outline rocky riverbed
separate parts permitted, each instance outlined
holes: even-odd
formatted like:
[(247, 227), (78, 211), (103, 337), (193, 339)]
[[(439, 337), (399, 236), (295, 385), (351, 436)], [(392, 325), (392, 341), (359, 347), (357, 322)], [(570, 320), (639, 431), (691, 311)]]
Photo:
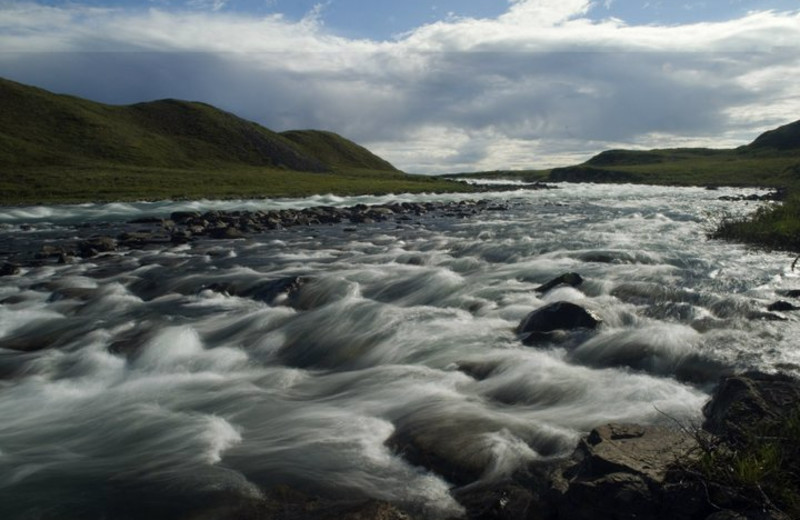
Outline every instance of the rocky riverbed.
[[(741, 436), (764, 430), (764, 424), (776, 424), (789, 415), (797, 413), (800, 400), (800, 379), (756, 372), (724, 377), (704, 409), (705, 420), (701, 426), (675, 422), (671, 427), (613, 423), (598, 426), (580, 441), (572, 456), (547, 462), (539, 462), (520, 469), (505, 481), (464, 485), (454, 490), (454, 495), (465, 508), (465, 514), (450, 520), (792, 520), (773, 497), (753, 492), (759, 488), (736, 488), (699, 470), (698, 460), (716, 452), (736, 449)], [(415, 516), (400, 506), (374, 500), (356, 501), (309, 496), (287, 487), (278, 487), (263, 498), (214, 506), (196, 518), (235, 518), (245, 520), (334, 520), (413, 520)], [(389, 443), (412, 462), (447, 477), (455, 484), (474, 481), (469, 469), (408, 439), (390, 439)], [(795, 443), (797, 438), (781, 441)]]
[[(729, 388), (761, 388), (752, 371), (800, 373), (795, 343), (800, 327), (796, 311), (800, 279), (787, 256), (706, 240), (708, 211), (747, 212), (767, 202), (720, 202), (718, 196), (752, 195), (745, 190), (575, 185), (568, 189), (489, 193), (482, 202), (460, 194), (343, 198), (323, 196), (295, 200), (199, 201), (15, 208), (0, 210), (0, 253), (5, 263), (0, 296), (0, 517), (19, 519), (64, 518), (355, 518), (441, 520), (471, 518), (698, 518), (766, 511), (776, 519), (785, 506), (747, 500), (723, 479), (700, 475), (683, 454), (739, 441), (716, 426), (723, 406), (708, 406), (709, 432), (700, 431), (703, 407), (722, 378)], [(773, 389), (764, 397), (718, 402), (752, 402), (756, 418)], [(696, 493), (695, 483), (714, 492), (708, 499)]]
[(78, 237), (72, 240), (38, 244), (21, 240), (6, 246), (6, 259), (0, 267), (0, 276), (18, 273), (20, 266), (38, 266), (53, 262), (66, 263), (75, 258), (90, 258), (101, 254), (137, 249), (154, 248), (186, 243), (199, 239), (239, 239), (269, 231), (297, 227), (326, 226), (345, 223), (344, 231), (355, 231), (354, 226), (391, 220), (396, 222), (398, 227), (412, 225), (421, 218), (469, 218), (486, 211), (505, 211), (508, 207), (506, 203), (486, 200), (463, 200), (442, 202), (403, 202), (369, 205), (361, 204), (350, 207), (321, 206), (295, 210), (289, 209), (266, 211), (173, 211), (168, 218), (139, 218), (122, 225), (84, 225), (76, 228)]

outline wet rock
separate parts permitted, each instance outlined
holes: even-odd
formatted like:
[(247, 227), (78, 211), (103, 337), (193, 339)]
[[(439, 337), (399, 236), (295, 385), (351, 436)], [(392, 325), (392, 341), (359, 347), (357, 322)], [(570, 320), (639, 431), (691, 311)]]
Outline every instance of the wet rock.
[(20, 267), (13, 263), (7, 262), (0, 265), (0, 277), (5, 276), (9, 276), (19, 274), (20, 270)]
[(601, 324), (601, 320), (593, 313), (576, 304), (564, 301), (560, 301), (545, 306), (531, 312), (525, 317), (517, 328), (516, 333), (521, 336), (524, 343), (528, 344), (537, 342), (555, 335), (560, 335), (555, 331), (573, 331), (582, 329), (594, 330)]
[(145, 231), (134, 231), (120, 234), (117, 238), (119, 246), (130, 248), (141, 248), (149, 244), (162, 243), (166, 241), (166, 237), (162, 235), (157, 235), (151, 232)]
[(457, 369), (475, 379), (481, 381), (486, 379), (496, 371), (499, 367), (500, 363), (495, 361), (477, 360), (465, 360), (457, 363)]
[(47, 301), (52, 302), (68, 299), (76, 300), (84, 302), (87, 302), (97, 297), (98, 293), (98, 288), (72, 287), (63, 287), (52, 292)]
[(300, 276), (293, 276), (269, 281), (258, 285), (246, 291), (241, 295), (270, 304), (280, 300), (280, 302), (291, 306), (301, 288), (312, 279)]
[(174, 244), (184, 244), (189, 242), (192, 238), (192, 233), (188, 230), (182, 229), (184, 230), (175, 230), (170, 236), (170, 241)]
[(36, 253), (35, 257), (38, 259), (56, 258), (66, 253), (66, 250), (60, 246), (55, 246), (47, 244), (41, 246), (40, 250)]
[(194, 211), (177, 211), (170, 214), (170, 220), (171, 220), (178, 224), (184, 224), (190, 221), (195, 219), (199, 219), (201, 216), (200, 212)]
[(788, 291), (783, 291), (781, 294), (787, 297), (794, 298), (800, 298), (800, 290), (786, 290)]
[(775, 312), (775, 311), (780, 312), (793, 311), (800, 310), (800, 307), (795, 306), (791, 303), (784, 300), (779, 300), (769, 305), (767, 308), (768, 311)]
[[(498, 483), (469, 486), (455, 490), (453, 495), (466, 510), (466, 519), (485, 520), (514, 520), (531, 518), (530, 514), (537, 509), (537, 495), (530, 487), (512, 483)], [(537, 515), (532, 518), (539, 518)]]
[(785, 374), (767, 374), (756, 371), (724, 378), (717, 387), (711, 401), (704, 407), (703, 412), (706, 418), (703, 427), (710, 432), (724, 438), (736, 440), (757, 427), (763, 427), (767, 424), (776, 422), (797, 408), (800, 398), (800, 380)]
[(545, 293), (560, 285), (565, 285), (575, 287), (579, 286), (583, 283), (583, 279), (580, 274), (573, 272), (565, 273), (536, 288), (535, 291), (542, 293)]
[(245, 234), (240, 230), (235, 227), (217, 227), (209, 231), (209, 237), (216, 239), (236, 239), (245, 238)]
[(86, 258), (94, 257), (102, 253), (113, 252), (118, 249), (118, 243), (114, 238), (106, 236), (99, 237), (95, 237), (84, 240), (78, 243), (78, 250), (81, 257)]
[(396, 506), (385, 502), (374, 500), (340, 500), (311, 496), (285, 486), (281, 486), (268, 493), (265, 497), (233, 511), (227, 511), (221, 515), (214, 515), (213, 518), (235, 518), (241, 520), (411, 520), (414, 518)]
[[(384, 444), (413, 465), (423, 467), (439, 475), (450, 482), (460, 485), (466, 485), (479, 479), (490, 462), (491, 454), (474, 450), (468, 443), (459, 441), (463, 436), (453, 431), (454, 437), (450, 440), (443, 439), (441, 431), (435, 433), (434, 428), (403, 428), (396, 430)], [(446, 429), (453, 430), (452, 426)]]

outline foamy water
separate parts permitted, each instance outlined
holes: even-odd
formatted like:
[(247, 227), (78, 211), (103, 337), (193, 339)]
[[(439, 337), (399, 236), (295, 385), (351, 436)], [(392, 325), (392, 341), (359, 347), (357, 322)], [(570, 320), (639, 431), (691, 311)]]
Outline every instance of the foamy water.
[[(762, 319), (780, 290), (800, 288), (789, 254), (754, 252), (740, 245), (705, 240), (705, 233), (723, 211), (743, 213), (757, 206), (716, 200), (733, 191), (632, 186), (564, 185), (560, 190), (480, 194), (511, 202), (509, 211), (486, 211), (471, 219), (431, 218), (361, 225), (351, 232), (342, 225), (295, 228), (233, 241), (204, 241), (162, 250), (135, 251), (68, 264), (24, 269), (21, 274), (0, 279), (0, 516), (7, 518), (73, 517), (100, 518), (116, 511), (189, 511), (220, 499), (256, 496), (280, 484), (331, 497), (369, 497), (392, 501), (434, 519), (461, 511), (450, 492), (454, 484), (396, 454), (386, 440), (406, 436), (470, 471), (470, 479), (500, 480), (528, 463), (567, 455), (583, 433), (604, 422), (697, 421), (709, 391), (722, 372), (752, 368), (798, 370), (800, 358), (792, 339), (798, 334), (798, 318), (778, 322)], [(156, 203), (7, 208), (0, 211), (0, 237), (72, 236), (76, 222), (130, 219), (188, 209), (271, 209), (460, 198), (467, 196), (411, 195), (394, 197), (316, 197), (295, 200)], [(604, 321), (599, 333), (560, 345), (522, 346), (513, 329), (530, 310), (562, 299), (595, 311)], [(306, 280), (291, 301), (267, 298), (258, 290), (265, 282), (296, 276)], [(586, 280), (579, 288), (559, 288), (541, 296), (533, 288), (566, 271), (578, 271)]]

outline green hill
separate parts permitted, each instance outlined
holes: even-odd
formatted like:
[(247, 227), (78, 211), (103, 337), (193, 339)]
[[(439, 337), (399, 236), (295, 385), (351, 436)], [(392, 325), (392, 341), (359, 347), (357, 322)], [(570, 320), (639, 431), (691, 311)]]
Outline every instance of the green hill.
[(278, 133), (207, 104), (169, 99), (123, 106), (107, 105), (71, 96), (60, 95), (0, 78), (0, 204), (19, 203), (173, 198), (279, 196), (301, 196), (320, 192), (349, 193), (455, 190), (464, 187), (444, 180), (406, 175), (364, 148), (334, 133), (309, 130)]
[(334, 168), (360, 168), (385, 171), (399, 171), (388, 162), (374, 154), (365, 148), (342, 137), (332, 132), (312, 130), (295, 130), (280, 133), (280, 135), (294, 143), (308, 155)]
[(751, 150), (764, 149), (769, 149), (785, 151), (791, 150), (796, 151), (800, 151), (800, 121), (796, 121), (773, 130), (765, 132), (746, 147)]
[(800, 161), (800, 121), (764, 133), (751, 143), (735, 149), (683, 148), (640, 151), (634, 150), (610, 150), (602, 152), (580, 165), (552, 169), (547, 180), (574, 182), (633, 182), (659, 184), (694, 185), (789, 186), (799, 181)]

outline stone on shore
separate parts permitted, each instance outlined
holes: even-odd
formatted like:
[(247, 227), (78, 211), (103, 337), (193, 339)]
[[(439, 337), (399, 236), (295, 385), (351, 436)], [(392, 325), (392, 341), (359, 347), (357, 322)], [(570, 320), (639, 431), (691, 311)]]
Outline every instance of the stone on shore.
[(800, 380), (786, 374), (767, 374), (756, 371), (724, 378), (718, 386), (711, 400), (703, 409), (706, 420), (703, 426), (708, 431), (721, 437), (735, 440), (752, 431), (769, 423), (775, 423), (794, 411), (800, 406)]
[(602, 518), (624, 520), (666, 518), (683, 518), (681, 509), (699, 509), (699, 504), (694, 507), (691, 500), (675, 503), (668, 498), (670, 490), (667, 481), (669, 469), (678, 461), (686, 459), (697, 445), (694, 438), (686, 432), (659, 427), (624, 424), (608, 424), (595, 429), (581, 441), (573, 456), (572, 461), (561, 474), (556, 476), (553, 492), (553, 505), (558, 519), (587, 520)]

